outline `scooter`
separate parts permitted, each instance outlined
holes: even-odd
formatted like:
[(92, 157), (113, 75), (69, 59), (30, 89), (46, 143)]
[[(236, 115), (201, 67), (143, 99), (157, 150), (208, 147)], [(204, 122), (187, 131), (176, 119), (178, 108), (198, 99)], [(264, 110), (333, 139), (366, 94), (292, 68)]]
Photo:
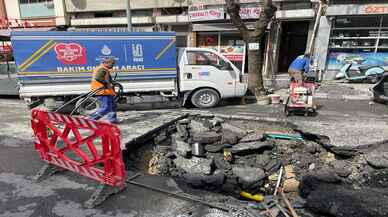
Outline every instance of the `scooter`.
[(380, 78), (385, 71), (386, 70), (382, 67), (377, 65), (355, 66), (351, 63), (348, 63), (341, 67), (340, 72), (337, 74), (337, 78), (344, 78), (350, 82), (362, 82), (366, 81), (368, 82), (375, 83), (380, 80)]

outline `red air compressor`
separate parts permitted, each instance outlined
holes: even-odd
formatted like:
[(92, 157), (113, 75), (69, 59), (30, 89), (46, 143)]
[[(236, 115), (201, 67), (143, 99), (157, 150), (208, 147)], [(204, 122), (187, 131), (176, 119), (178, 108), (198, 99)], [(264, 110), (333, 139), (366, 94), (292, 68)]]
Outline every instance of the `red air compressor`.
[(290, 86), (290, 92), (286, 102), (284, 111), (287, 117), (288, 116), (292, 114), (303, 114), (304, 116), (308, 116), (315, 113), (317, 108), (314, 101), (314, 97), (315, 91), (317, 87), (316, 83), (313, 81), (306, 81), (308, 80), (303, 81), (302, 85), (298, 85), (296, 81), (292, 79)]

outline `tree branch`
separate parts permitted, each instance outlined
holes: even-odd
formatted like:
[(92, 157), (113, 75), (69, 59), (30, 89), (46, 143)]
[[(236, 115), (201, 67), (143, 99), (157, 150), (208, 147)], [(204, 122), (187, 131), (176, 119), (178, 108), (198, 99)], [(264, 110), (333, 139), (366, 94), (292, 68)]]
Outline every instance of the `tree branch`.
[(234, 0), (225, 0), (226, 4), (227, 13), (228, 13), (234, 26), (239, 30), (241, 35), (246, 42), (248, 39), (249, 31), (246, 25), (242, 20), (240, 14), (240, 3), (236, 3), (236, 1)]
[(266, 28), (268, 24), (271, 20), (275, 13), (277, 9), (272, 3), (272, 0), (263, 0), (263, 1), (259, 18), (258, 17), (258, 21), (255, 22), (255, 27), (254, 31), (250, 33), (249, 37), (254, 40), (260, 40), (260, 39), (265, 32)]

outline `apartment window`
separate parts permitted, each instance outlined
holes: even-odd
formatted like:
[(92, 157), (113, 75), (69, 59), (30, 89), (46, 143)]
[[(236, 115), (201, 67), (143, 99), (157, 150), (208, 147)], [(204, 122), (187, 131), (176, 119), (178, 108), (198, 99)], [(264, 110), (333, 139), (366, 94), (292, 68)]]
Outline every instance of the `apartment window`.
[(55, 16), (54, 5), (53, 0), (19, 0), (19, 4), (21, 16), (23, 18), (28, 18), (47, 17), (51, 17)]

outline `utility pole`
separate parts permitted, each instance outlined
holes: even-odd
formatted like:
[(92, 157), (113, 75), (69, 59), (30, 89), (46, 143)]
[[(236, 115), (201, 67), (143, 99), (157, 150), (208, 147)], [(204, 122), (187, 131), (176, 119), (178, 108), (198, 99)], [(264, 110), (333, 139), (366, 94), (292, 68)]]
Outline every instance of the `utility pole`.
[(132, 32), (132, 28), (131, 13), (130, 0), (125, 0), (126, 2), (126, 10), (127, 20), (127, 24), (128, 32)]
[(311, 54), (313, 52), (313, 48), (315, 41), (315, 40), (319, 25), (322, 14), (322, 11), (324, 2), (321, 0), (311, 0), (312, 3), (317, 3), (318, 5), (318, 9), (316, 13), (316, 16), (313, 31), (311, 38), (311, 40), (309, 42), (308, 46), (306, 50), (306, 52)]

